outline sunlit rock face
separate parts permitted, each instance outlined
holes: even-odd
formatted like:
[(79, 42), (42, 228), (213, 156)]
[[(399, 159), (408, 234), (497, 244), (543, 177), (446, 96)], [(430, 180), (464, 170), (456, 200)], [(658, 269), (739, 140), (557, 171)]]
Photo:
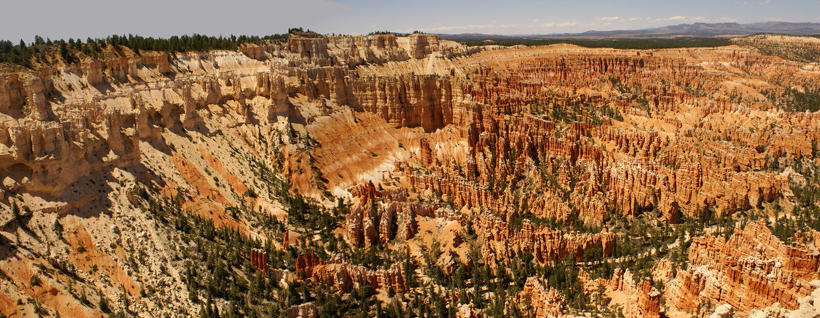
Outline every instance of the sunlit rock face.
[[(781, 58), (818, 47), (812, 41), (785, 37), (745, 38), (728, 47), (651, 50), (590, 49), (566, 44), (532, 47), (469, 47), (428, 34), (329, 37), (300, 31), (284, 40), (242, 45), (235, 51), (147, 52), (106, 45), (95, 58), (78, 53), (71, 64), (55, 56), (28, 69), (4, 68), (0, 76), (0, 289), (0, 312), (10, 317), (41, 314), (91, 318), (118, 312), (146, 316), (188, 316), (230, 312), (236, 315), (319, 317), (337, 303), (353, 304), (338, 315), (376, 316), (375, 302), (402, 312), (443, 308), (463, 317), (529, 315), (545, 317), (620, 311), (625, 317), (654, 317), (693, 314), (789, 315), (815, 305), (819, 263), (817, 232), (810, 228), (817, 178), (820, 114), (802, 109), (801, 98), (815, 96), (819, 80), (817, 64)], [(759, 47), (777, 47), (778, 57), (762, 54)]]

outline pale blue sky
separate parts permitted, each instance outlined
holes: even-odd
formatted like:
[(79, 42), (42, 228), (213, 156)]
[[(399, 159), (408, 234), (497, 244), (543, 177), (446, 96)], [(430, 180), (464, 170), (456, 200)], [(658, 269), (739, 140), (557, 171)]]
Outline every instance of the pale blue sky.
[(529, 0), (488, 1), (444, 0), (389, 1), (379, 0), (232, 0), (228, 1), (202, 0), (4, 0), (0, 28), (0, 39), (32, 41), (35, 34), (53, 39), (68, 38), (104, 37), (111, 34), (136, 34), (159, 37), (196, 33), (212, 35), (262, 35), (286, 32), (289, 27), (301, 26), (323, 33), (365, 34), (371, 31), (384, 30), (400, 32), (421, 31), (442, 33), (542, 34), (599, 30), (634, 29), (697, 22), (736, 22), (743, 23), (769, 21), (820, 22), (820, 0), (656, 0), (652, 1), (562, 0), (543, 1)]

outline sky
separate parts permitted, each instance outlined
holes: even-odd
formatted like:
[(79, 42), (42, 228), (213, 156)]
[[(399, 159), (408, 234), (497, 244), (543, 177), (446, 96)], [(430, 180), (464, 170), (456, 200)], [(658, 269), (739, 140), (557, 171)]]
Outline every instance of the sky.
[(3, 0), (0, 15), (0, 39), (31, 42), (36, 34), (49, 39), (88, 38), (102, 38), (114, 34), (134, 34), (157, 37), (198, 33), (209, 35), (264, 35), (284, 33), (291, 27), (302, 27), (326, 34), (365, 34), (374, 31), (411, 32), (416, 30), (432, 33), (540, 34), (650, 28), (685, 23), (703, 22), (707, 23), (730, 22), (747, 23), (769, 21), (810, 22), (820, 23), (820, 0), (572, 0), (514, 0), (498, 1), (476, 0), (416, 0), (412, 1), (364, 0), (225, 0), (221, 1), (207, 0)]

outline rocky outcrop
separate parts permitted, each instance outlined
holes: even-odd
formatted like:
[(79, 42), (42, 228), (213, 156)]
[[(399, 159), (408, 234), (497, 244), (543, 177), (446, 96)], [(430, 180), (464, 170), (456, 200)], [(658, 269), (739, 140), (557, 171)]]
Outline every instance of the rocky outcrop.
[(23, 87), (23, 83), (19, 80), (19, 75), (9, 75), (11, 76), (0, 77), (0, 109), (4, 114), (11, 115), (15, 117), (19, 117), (22, 110), (22, 106), (26, 103), (26, 92)]
[(476, 217), (475, 226), (477, 233), (482, 233), (484, 243), (481, 251), (486, 263), (496, 267), (505, 264), (515, 256), (517, 251), (533, 253), (534, 259), (540, 263), (555, 262), (570, 256), (579, 261), (583, 259), (584, 251), (594, 248), (600, 248), (604, 256), (611, 254), (615, 238), (614, 233), (585, 234), (577, 233), (564, 233), (540, 226), (536, 226), (525, 219), (520, 230), (512, 229), (510, 225), (496, 216), (486, 212)]
[[(50, 90), (51, 78), (30, 77), (22, 82), (18, 75), (2, 76), (7, 114), (15, 117), (17, 113), (28, 112), (30, 120), (5, 121), (0, 124), (0, 142), (6, 146), (0, 152), (3, 163), (0, 167), (0, 174), (16, 178), (26, 191), (58, 195), (77, 179), (108, 168), (130, 166), (139, 162), (140, 150), (138, 141), (156, 139), (162, 128), (172, 128), (180, 124), (191, 125), (196, 122), (198, 108), (227, 99), (241, 99), (247, 95), (271, 94), (275, 103), (284, 104), (281, 94), (284, 90), (282, 78), (271, 79), (263, 74), (250, 76), (233, 75), (221, 77), (206, 76), (155, 83), (154, 87), (147, 89), (125, 86), (119, 94), (93, 96), (89, 98), (81, 95), (52, 112), (51, 101), (45, 101)], [(146, 68), (158, 75), (169, 71), (168, 55), (160, 55), (106, 62), (99, 72), (116, 73), (126, 68), (115, 66), (131, 65), (132, 71), (123, 71), (115, 75), (124, 78), (136, 74)], [(100, 62), (93, 62), (85, 68), (93, 73)], [(92, 77), (88, 82), (92, 84), (96, 81)], [(88, 101), (75, 101), (86, 97)]]
[[(583, 287), (584, 293), (589, 294), (598, 293), (602, 291), (606, 293), (597, 297), (606, 297), (612, 301), (609, 304), (610, 308), (615, 308), (615, 306), (621, 306), (623, 315), (630, 318), (649, 317), (661, 317), (661, 293), (653, 287), (651, 279), (643, 279), (638, 277), (634, 277), (630, 270), (624, 270), (616, 268), (611, 279), (601, 279), (591, 280), (586, 272), (582, 272), (578, 275)], [(598, 286), (603, 286), (605, 290), (600, 290)]]
[(368, 247), (387, 243), (395, 238), (406, 240), (413, 238), (417, 232), (416, 215), (447, 218), (448, 216), (439, 206), (432, 204), (427, 204), (416, 202), (407, 202), (407, 192), (403, 189), (386, 190), (378, 191), (371, 181), (355, 188), (351, 191), (358, 202), (352, 206), (350, 214), (346, 217), (345, 227), (348, 241), (355, 246), (363, 246)]
[(319, 311), (314, 302), (306, 303), (290, 307), (287, 312), (289, 318), (313, 318), (319, 316)]
[(345, 79), (341, 78), (349, 76), (344, 72), (333, 72), (326, 78), (320, 76), (318, 81), (311, 75), (311, 81), (304, 81), (306, 95), (314, 98), (324, 95), (339, 105), (349, 105), (357, 110), (366, 111), (376, 114), (395, 127), (422, 127), (428, 132), (456, 122), (463, 123), (464, 114), (469, 108), (469, 98), (462, 93), (460, 80), (449, 77), (440, 77), (436, 75), (423, 75), (371, 76)]
[(75, 73), (84, 77), (87, 84), (94, 85), (102, 84), (107, 81), (114, 81), (114, 84), (124, 83), (134, 79), (143, 80), (147, 75), (156, 73), (166, 74), (172, 71), (172, 66), (170, 60), (171, 56), (167, 53), (151, 52), (145, 52), (145, 54), (139, 55), (124, 47), (120, 56), (97, 60), (88, 59), (77, 64), (66, 65), (63, 70), (65, 73)]
[(814, 245), (785, 244), (772, 235), (765, 223), (761, 221), (748, 224), (744, 229), (738, 229), (728, 240), (710, 235), (694, 238), (689, 253), (689, 270), (679, 271), (675, 279), (671, 281), (664, 296), (668, 305), (686, 311), (693, 312), (699, 310), (704, 302), (726, 303), (739, 310), (746, 311), (763, 308), (778, 303), (785, 308), (794, 309), (799, 308), (799, 300), (813, 292), (809, 282), (817, 279), (820, 266), (820, 257)]
[[(449, 41), (439, 40), (436, 35), (420, 34), (413, 34), (406, 37), (398, 37), (393, 34), (373, 34), (365, 36), (325, 36), (309, 33), (290, 34), (287, 44), (283, 47), (287, 52), (297, 54), (297, 58), (291, 58), (291, 62), (306, 63), (321, 66), (338, 66), (353, 67), (364, 64), (380, 64), (388, 62), (405, 61), (411, 59), (424, 59), (433, 54), (437, 53), (443, 56), (452, 57), (473, 53), (477, 51)], [(258, 47), (249, 46), (241, 49), (245, 54), (254, 59), (262, 60), (264, 55)], [(277, 51), (276, 47), (269, 47), (267, 51)]]
[[(77, 88), (67, 100), (54, 111), (48, 97), (52, 89), (52, 81), (61, 81), (62, 73), (13, 74), (0, 76), (0, 113), (19, 119), (0, 123), (0, 142), (6, 146), (0, 150), (0, 175), (15, 177), (25, 190), (57, 195), (77, 179), (108, 168), (135, 165), (139, 159), (139, 140), (157, 140), (162, 130), (182, 126), (190, 128), (198, 122), (198, 112), (208, 105), (236, 101), (236, 112), (246, 117), (236, 121), (241, 124), (255, 117), (273, 120), (278, 116), (287, 116), (289, 112), (288, 94), (292, 87), (288, 87), (285, 77), (271, 73), (259, 62), (247, 59), (242, 55), (220, 52), (205, 53), (178, 53), (173, 66), (167, 54), (146, 55), (87, 62), (66, 67), (65, 72), (73, 72), (73, 67), (86, 74), (84, 83), (95, 85), (106, 81), (121, 88), (119, 92), (105, 95), (78, 89), (82, 85), (60, 83)], [(169, 72), (184, 72), (172, 80), (162, 75)], [(142, 87), (136, 83), (149, 77), (153, 78), (150, 85)], [(254, 103), (263, 102), (256, 97), (264, 98), (264, 106), (253, 112)]]
[(268, 267), (267, 266), (267, 254), (264, 250), (258, 249), (252, 249), (250, 256), (250, 261), (252, 265), (256, 270), (263, 271), (267, 271)]
[(433, 166), (434, 160), (434, 155), (429, 143), (430, 142), (426, 139), (423, 138), (419, 140), (420, 158), (422, 165), (429, 167)]
[(439, 44), (437, 35), (419, 34), (413, 34), (408, 37), (410, 50), (409, 51), (412, 57), (418, 59), (422, 58), (433, 52), (438, 50)]
[(565, 300), (558, 291), (551, 288), (544, 282), (540, 279), (536, 277), (529, 277), (525, 283), (523, 291), (516, 295), (516, 299), (515, 303), (518, 304), (522, 312), (532, 312), (536, 318), (546, 318), (563, 317), (566, 305)]
[(296, 260), (296, 272), (305, 277), (316, 281), (329, 284), (344, 292), (349, 292), (362, 286), (366, 285), (375, 290), (392, 290), (393, 292), (400, 293), (407, 290), (403, 267), (401, 265), (395, 264), (388, 268), (370, 269), (361, 265), (353, 265), (337, 257), (327, 261), (318, 260), (314, 254), (307, 254), (299, 256)]
[(134, 164), (139, 161), (139, 149), (134, 117), (117, 114), (97, 114), (94, 119), (90, 116), (85, 120), (62, 125), (52, 122), (5, 122), (0, 126), (8, 135), (0, 134), (0, 144), (5, 146), (0, 152), (0, 173), (17, 181), (25, 191), (55, 194), (59, 194), (77, 179), (106, 167)]
[(330, 64), (328, 50), (328, 38), (321, 36), (308, 37), (300, 36), (291, 36), (288, 40), (287, 47), (288, 51), (298, 54), (301, 59), (306, 62), (320, 65), (329, 66)]
[(733, 39), (733, 42), (742, 46), (754, 48), (758, 50), (779, 56), (787, 59), (811, 63), (817, 60), (810, 57), (820, 50), (820, 41), (810, 37), (801, 37), (784, 35), (766, 34), (759, 34)]
[(630, 282), (628, 275), (624, 275), (625, 281), (629, 282), (623, 288), (623, 292), (629, 296), (624, 307), (623, 313), (625, 317), (632, 317), (636, 318), (641, 317), (661, 317), (660, 312), (660, 302), (661, 294), (652, 285), (652, 281), (647, 279), (642, 280), (637, 286)]
[[(753, 318), (763, 318), (770, 317), (775, 318), (798, 317), (817, 317), (820, 313), (820, 289), (816, 289), (820, 286), (820, 281), (812, 281), (811, 284), (814, 289), (811, 294), (798, 300), (799, 307), (797, 309), (791, 310), (784, 308), (778, 303), (762, 309), (756, 309), (749, 311), (748, 317)], [(727, 304), (726, 306), (732, 307)]]
[(49, 69), (43, 69), (33, 74), (11, 74), (7, 76), (0, 76), (0, 114), (5, 114), (15, 118), (27, 117), (36, 121), (46, 121), (51, 115), (51, 104), (47, 101), (52, 90), (51, 83), (51, 75)]

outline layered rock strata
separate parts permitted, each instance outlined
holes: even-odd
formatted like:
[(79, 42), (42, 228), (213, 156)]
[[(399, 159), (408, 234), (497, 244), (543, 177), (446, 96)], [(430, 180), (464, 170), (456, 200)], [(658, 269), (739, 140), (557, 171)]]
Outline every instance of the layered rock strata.
[(792, 244), (785, 244), (773, 235), (766, 225), (762, 221), (748, 224), (745, 228), (737, 230), (728, 240), (710, 235), (694, 238), (689, 253), (689, 270), (679, 271), (675, 279), (671, 281), (664, 296), (668, 305), (685, 311), (696, 312), (705, 302), (726, 303), (739, 310), (746, 311), (763, 308), (778, 303), (785, 308), (796, 310), (799, 306), (799, 300), (811, 294), (814, 289), (809, 283), (818, 279), (818, 268), (820, 268), (820, 255), (814, 245)]

